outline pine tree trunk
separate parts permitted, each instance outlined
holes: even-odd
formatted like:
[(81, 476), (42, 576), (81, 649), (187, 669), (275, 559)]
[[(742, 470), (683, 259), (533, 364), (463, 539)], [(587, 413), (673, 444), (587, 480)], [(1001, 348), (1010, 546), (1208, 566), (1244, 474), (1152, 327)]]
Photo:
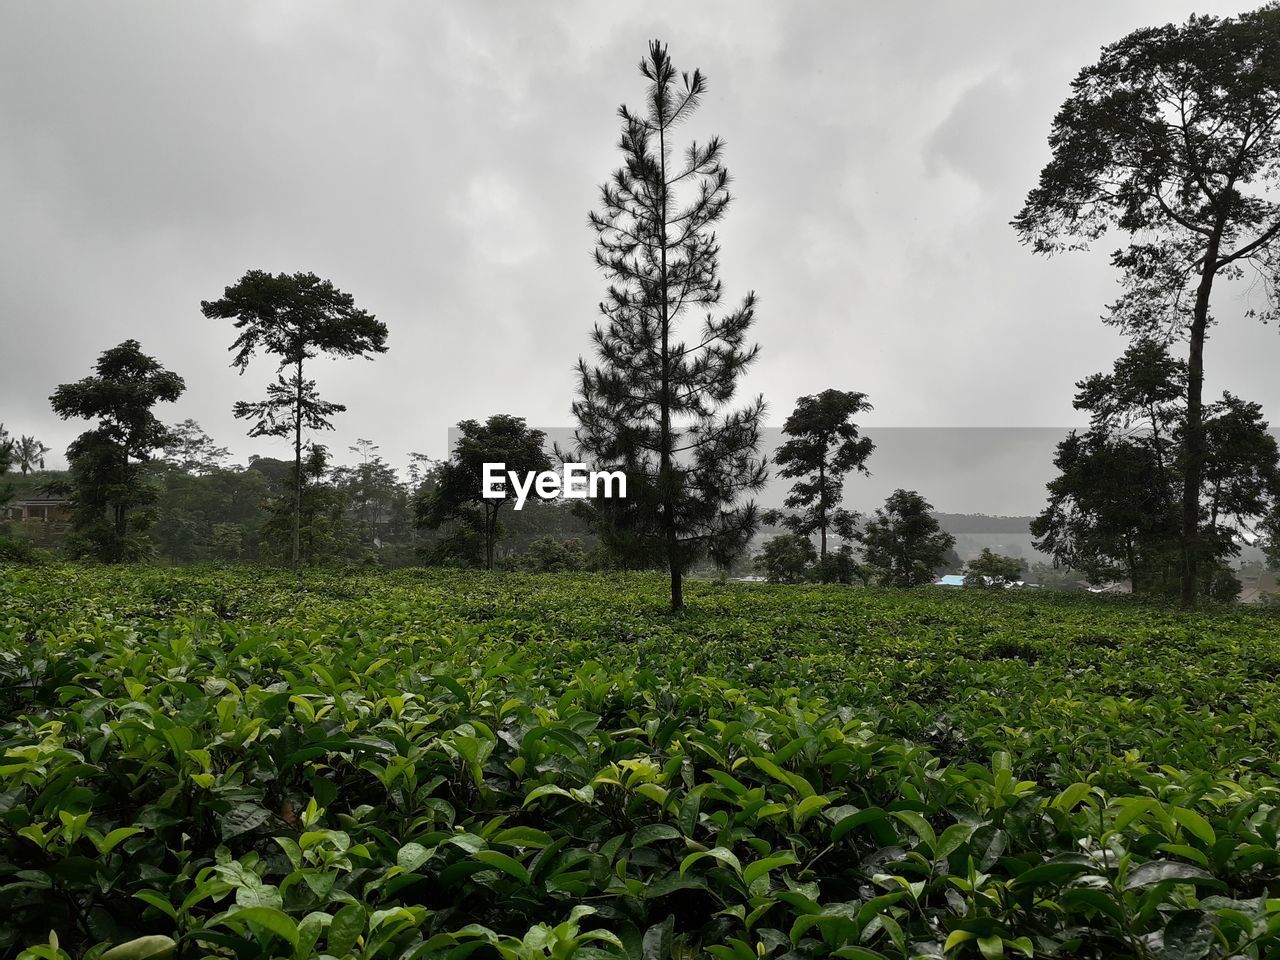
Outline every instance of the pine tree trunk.
[(666, 179), (665, 150), (665, 118), (658, 116), (660, 185), (661, 194), (658, 214), (660, 219), (659, 230), (662, 304), (661, 309), (662, 338), (661, 343), (660, 444), (659, 477), (667, 557), (671, 581), (671, 612), (680, 612), (684, 607), (682, 575), (676, 522), (675, 497), (672, 480), (672, 455), (669, 336), (670, 324), (667, 255), (668, 187)]

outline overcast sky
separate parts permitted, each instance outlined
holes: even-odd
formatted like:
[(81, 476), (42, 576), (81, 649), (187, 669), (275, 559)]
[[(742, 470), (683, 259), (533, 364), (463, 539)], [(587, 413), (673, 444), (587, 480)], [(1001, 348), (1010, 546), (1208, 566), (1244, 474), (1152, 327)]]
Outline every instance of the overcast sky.
[[(286, 454), (284, 441), (248, 440), (229, 410), (236, 399), (259, 397), (273, 372), (265, 359), (240, 378), (229, 366), (230, 323), (205, 320), (198, 309), (249, 268), (313, 271), (332, 280), (390, 326), (389, 352), (375, 360), (315, 363), (321, 393), (350, 407), (326, 441), (338, 452), (365, 436), (401, 465), (410, 450), (443, 456), (451, 423), (508, 411), (546, 428), (569, 425), (576, 357), (585, 351), (604, 283), (590, 261), (592, 237), (584, 222), (600, 183), (618, 163), (616, 106), (643, 97), (636, 64), (653, 36), (668, 41), (677, 69), (702, 68), (711, 86), (691, 135), (723, 135), (736, 198), (720, 228), (726, 297), (757, 290), (761, 356), (743, 390), (765, 395), (776, 427), (799, 395), (831, 387), (867, 391), (876, 407), (866, 426), (1065, 426), (1075, 421), (1073, 382), (1110, 365), (1124, 343), (1097, 319), (1117, 289), (1104, 253), (1041, 260), (1019, 245), (1008, 224), (1048, 156), (1045, 136), (1073, 76), (1105, 44), (1140, 26), (1184, 20), (1190, 12), (1237, 13), (1238, 4), (1170, 2), (654, 3), (65, 2), (0, 0), (0, 421), (63, 449), (84, 424), (57, 422), (46, 401), (56, 384), (85, 376), (100, 351), (130, 337), (187, 380), (187, 395), (161, 415), (170, 422), (191, 416), (238, 456)], [(1210, 391), (1230, 387), (1280, 420), (1276, 330), (1240, 318), (1234, 294), (1215, 305), (1221, 321), (1205, 353)], [(1028, 463), (1026, 494), (1004, 512), (1040, 503), (1047, 463)], [(1001, 509), (933, 492), (940, 509)]]

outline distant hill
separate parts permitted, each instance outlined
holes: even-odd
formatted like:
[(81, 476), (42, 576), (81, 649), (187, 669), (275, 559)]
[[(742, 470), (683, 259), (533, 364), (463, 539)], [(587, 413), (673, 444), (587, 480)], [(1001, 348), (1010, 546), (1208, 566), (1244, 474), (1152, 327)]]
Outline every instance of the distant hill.
[(1030, 524), (1033, 518), (1024, 516), (994, 516), (983, 514), (963, 514), (934, 512), (935, 516), (944, 530), (955, 535), (976, 533), (981, 534), (1007, 533), (1030, 534)]

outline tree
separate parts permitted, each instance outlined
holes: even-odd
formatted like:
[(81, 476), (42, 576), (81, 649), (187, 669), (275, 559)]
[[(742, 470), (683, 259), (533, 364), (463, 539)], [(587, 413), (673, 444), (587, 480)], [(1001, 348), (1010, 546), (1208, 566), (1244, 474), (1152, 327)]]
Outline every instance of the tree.
[[(1130, 332), (1149, 335), (1162, 329), (1175, 330), (1187, 338), (1186, 428), (1180, 509), (1181, 599), (1189, 607), (1196, 602), (1201, 546), (1200, 494), (1207, 453), (1203, 411), (1204, 347), (1215, 280), (1237, 278), (1250, 263), (1272, 287), (1280, 288), (1280, 204), (1269, 191), (1280, 173), (1280, 7), (1273, 3), (1235, 18), (1193, 17), (1184, 24), (1138, 30), (1104, 49), (1098, 63), (1081, 70), (1054, 122), (1050, 139), (1053, 155), (1012, 226), (1040, 254), (1083, 248), (1113, 227), (1128, 235), (1128, 246), (1114, 253), (1112, 263), (1121, 271), (1124, 293), (1109, 309), (1108, 321)], [(1275, 297), (1258, 313), (1265, 319), (1277, 316)]]
[(802, 583), (819, 557), (809, 537), (794, 533), (786, 533), (772, 537), (764, 543), (761, 552), (755, 559), (756, 567), (763, 571), (771, 583)]
[(175, 402), (185, 389), (183, 378), (163, 368), (155, 359), (142, 353), (139, 342), (131, 339), (102, 353), (95, 366), (96, 375), (58, 387), (51, 398), (53, 410), (63, 419), (98, 419), (97, 427), (82, 434), (67, 448), (73, 509), (73, 524), (79, 551), (109, 563), (138, 557), (146, 550), (131, 537), (130, 523), (140, 530), (147, 518), (133, 516), (138, 509), (156, 499), (142, 469), (154, 451), (172, 442), (172, 435), (151, 411), (157, 402)]
[(17, 463), (21, 473), (26, 476), (30, 471), (44, 468), (45, 464), (44, 455), (51, 449), (31, 435), (23, 435), (17, 440), (12, 442), (13, 458)]
[(227, 448), (218, 446), (194, 419), (188, 418), (169, 428), (174, 440), (164, 448), (162, 460), (183, 472), (194, 475), (207, 475), (219, 469), (230, 455)]
[(1090, 413), (1090, 428), (1083, 432), (1073, 431), (1059, 445), (1054, 459), (1059, 475), (1048, 484), (1049, 503), (1031, 525), (1037, 548), (1052, 555), (1056, 562), (1078, 570), (1093, 583), (1127, 577), (1135, 591), (1167, 589), (1169, 551), (1176, 548), (1179, 536), (1174, 439), (1181, 415), (1177, 405), (1185, 384), (1185, 366), (1172, 358), (1162, 344), (1144, 337), (1130, 345), (1109, 374), (1096, 374), (1078, 383), (1074, 408)]
[[(1060, 474), (1049, 483), (1049, 503), (1031, 525), (1037, 548), (1051, 554), (1057, 563), (1080, 570), (1092, 583), (1127, 577), (1135, 593), (1181, 593), (1181, 505), (1186, 436), (1186, 363), (1172, 358), (1162, 344), (1143, 338), (1130, 345), (1109, 374), (1097, 374), (1077, 384), (1076, 408), (1090, 413), (1089, 429), (1073, 432), (1060, 443), (1054, 460)], [(1196, 500), (1201, 563), (1197, 565), (1199, 587), (1222, 599), (1225, 561), (1239, 553), (1241, 542), (1256, 540), (1280, 495), (1280, 453), (1258, 406), (1225, 393), (1221, 400), (1204, 407), (1204, 431), (1208, 456)]]
[(966, 564), (964, 581), (966, 586), (989, 587), (1003, 587), (1023, 579), (1027, 568), (1024, 561), (1018, 558), (1002, 555), (984, 547), (978, 557), (972, 559)]
[(235, 319), (235, 327), (241, 331), (230, 349), (236, 352), (232, 364), (242, 375), (258, 349), (278, 359), (277, 382), (268, 386), (266, 400), (235, 403), (233, 410), (235, 417), (253, 421), (248, 436), (293, 436), (294, 456), (294, 497), (292, 561), (295, 570), (300, 562), (303, 484), (303, 431), (332, 430), (331, 416), (347, 409), (343, 405), (321, 400), (314, 380), (304, 379), (304, 363), (322, 354), (345, 357), (364, 357), (386, 351), (387, 326), (365, 311), (355, 307), (353, 297), (312, 273), (278, 274), (251, 269), (233, 286), (227, 287), (221, 300), (201, 302), (202, 313), (208, 318)]
[(361, 542), (375, 549), (381, 549), (388, 540), (407, 532), (411, 525), (408, 506), (409, 491), (398, 480), (396, 470), (381, 457), (378, 446), (368, 439), (358, 439), (357, 445), (347, 448), (360, 456), (360, 462), (352, 466), (336, 468), (333, 472), (333, 481), (338, 488), (343, 491), (357, 520)]
[(932, 506), (917, 492), (898, 489), (854, 537), (863, 545), (865, 563), (878, 571), (881, 583), (892, 586), (911, 587), (930, 582), (939, 568), (944, 564), (948, 550), (954, 546), (955, 538), (941, 529), (935, 517), (931, 515)]
[(486, 569), (494, 569), (496, 543), (500, 535), (499, 513), (503, 505), (514, 499), (512, 485), (507, 483), (503, 497), (484, 498), (484, 464), (503, 463), (505, 471), (523, 475), (551, 470), (551, 462), (544, 449), (545, 432), (527, 427), (523, 418), (502, 414), (492, 416), (483, 424), (473, 419), (458, 423), (459, 436), (450, 459), (440, 466), (434, 483), (419, 502), (418, 515), (420, 524), (435, 529), (453, 520), (480, 534), (483, 545), (483, 561)]
[(783, 478), (798, 478), (783, 505), (798, 513), (785, 514), (780, 511), (770, 511), (765, 518), (766, 522), (780, 524), (803, 537), (819, 533), (819, 559), (825, 561), (828, 555), (828, 529), (835, 528), (848, 538), (856, 516), (842, 508), (845, 476), (854, 469), (867, 474), (865, 463), (875, 446), (870, 439), (860, 435), (852, 417), (873, 408), (862, 393), (829, 389), (817, 395), (800, 397), (794, 410), (784, 423), (783, 431), (789, 438), (773, 456)]
[[(719, 244), (712, 226), (723, 218), (730, 200), (728, 171), (722, 166), (723, 142), (715, 136), (703, 144), (692, 143), (679, 161), (672, 156), (672, 129), (693, 115), (707, 86), (701, 72), (677, 75), (664, 45), (654, 40), (639, 68), (649, 85), (642, 113), (621, 106), (623, 165), (600, 190), (601, 207), (588, 218), (596, 236), (595, 261), (610, 282), (593, 335), (597, 364), (579, 360), (579, 398), (574, 404), (577, 447), (605, 469), (626, 471), (628, 499), (597, 502), (602, 541), (637, 564), (660, 559), (670, 572), (672, 611), (683, 609), (682, 574), (699, 555), (710, 554), (720, 563), (745, 546), (758, 522), (754, 502), (738, 503), (740, 496), (760, 489), (766, 480), (765, 460), (757, 454), (763, 399), (730, 410), (739, 378), (757, 357), (759, 348), (746, 340), (755, 316), (755, 296), (749, 293), (737, 309), (718, 317), (712, 312), (720, 303)], [(694, 310), (706, 313), (693, 342), (681, 339), (682, 321)]]

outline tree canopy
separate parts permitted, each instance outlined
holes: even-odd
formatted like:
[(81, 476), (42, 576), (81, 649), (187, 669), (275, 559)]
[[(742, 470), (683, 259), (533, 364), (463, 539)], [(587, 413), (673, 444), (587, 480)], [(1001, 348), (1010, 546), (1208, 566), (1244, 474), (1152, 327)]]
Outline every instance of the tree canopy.
[(783, 432), (788, 438), (773, 455), (781, 476), (797, 480), (783, 504), (793, 512), (771, 511), (765, 520), (782, 524), (795, 533), (804, 536), (819, 533), (819, 559), (825, 561), (828, 554), (828, 530), (833, 528), (847, 539), (851, 534), (855, 515), (839, 507), (843, 500), (845, 476), (852, 470), (868, 473), (865, 464), (875, 446), (870, 439), (861, 435), (853, 417), (872, 408), (864, 393), (828, 389), (817, 395), (801, 397), (783, 425)]
[(878, 574), (881, 584), (908, 588), (931, 582), (937, 571), (946, 564), (948, 553), (955, 544), (955, 538), (941, 529), (932, 512), (932, 507), (918, 492), (897, 489), (854, 536), (863, 546), (863, 557), (866, 564)]
[(151, 410), (159, 402), (175, 402), (186, 388), (183, 379), (143, 352), (138, 341), (129, 340), (102, 353), (95, 365), (95, 374), (76, 382), (60, 385), (51, 397), (52, 409), (63, 419), (97, 419), (97, 427), (81, 434), (67, 449), (78, 552), (109, 563), (139, 557), (146, 548), (131, 536), (131, 521), (137, 529), (149, 518), (133, 516), (137, 509), (155, 500), (155, 490), (148, 484), (141, 467), (155, 451), (172, 442), (172, 434)]

